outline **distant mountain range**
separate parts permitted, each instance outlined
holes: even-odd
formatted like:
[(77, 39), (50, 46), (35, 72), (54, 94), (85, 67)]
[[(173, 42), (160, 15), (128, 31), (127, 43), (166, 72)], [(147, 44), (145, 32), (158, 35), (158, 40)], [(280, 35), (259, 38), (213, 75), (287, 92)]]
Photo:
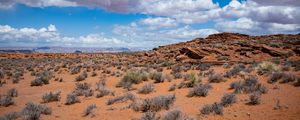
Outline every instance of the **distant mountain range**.
[(85, 47), (87, 48), (81, 47), (0, 47), (0, 53), (35, 53), (76, 53), (89, 53), (106, 52), (130, 52), (147, 50), (148, 49), (138, 48), (124, 48), (126, 47), (115, 48), (111, 47), (107, 48), (93, 48)]

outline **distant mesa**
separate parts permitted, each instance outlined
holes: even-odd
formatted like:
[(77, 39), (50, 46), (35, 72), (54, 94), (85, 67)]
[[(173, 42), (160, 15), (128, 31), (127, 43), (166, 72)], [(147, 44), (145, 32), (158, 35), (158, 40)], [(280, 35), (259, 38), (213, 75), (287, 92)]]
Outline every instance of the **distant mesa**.
[(83, 53), (81, 52), (83, 51), (77, 50), (73, 53)]

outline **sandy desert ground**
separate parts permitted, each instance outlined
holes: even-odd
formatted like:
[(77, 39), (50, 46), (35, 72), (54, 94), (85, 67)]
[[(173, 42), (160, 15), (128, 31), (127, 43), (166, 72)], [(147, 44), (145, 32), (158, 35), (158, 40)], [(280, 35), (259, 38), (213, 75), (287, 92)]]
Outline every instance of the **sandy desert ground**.
[[(113, 120), (125, 120), (134, 119), (151, 120), (158, 119), (169, 120), (198, 119), (219, 120), (224, 119), (235, 120), (296, 120), (300, 119), (300, 78), (299, 35), (250, 36), (239, 34), (224, 33), (211, 36), (205, 39), (197, 39), (187, 42), (164, 46), (148, 51), (129, 53), (82, 53), (78, 54), (72, 53), (60, 54), (32, 53), (28, 54), (18, 53), (0, 53), (0, 77), (1, 81), (0, 94), (0, 119), (40, 119), (51, 120), (56, 119), (69, 120), (90, 119)], [(50, 95), (49, 92), (55, 93)]]

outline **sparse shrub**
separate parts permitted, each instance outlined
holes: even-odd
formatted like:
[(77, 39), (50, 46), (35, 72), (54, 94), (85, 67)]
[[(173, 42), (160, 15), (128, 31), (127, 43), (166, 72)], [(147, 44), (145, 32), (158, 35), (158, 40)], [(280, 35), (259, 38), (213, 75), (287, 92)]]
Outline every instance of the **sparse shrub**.
[(178, 79), (182, 78), (182, 74), (180, 73), (174, 73), (173, 75), (175, 79)]
[(223, 115), (223, 106), (221, 104), (215, 103), (212, 105), (212, 108), (215, 113), (215, 114), (219, 115)]
[(207, 115), (211, 113), (212, 111), (213, 113), (212, 105), (208, 104), (206, 105), (204, 105), (200, 110), (201, 113), (205, 115)]
[(199, 84), (201, 85), (197, 85), (195, 86), (191, 89), (190, 90), (187, 96), (189, 97), (198, 96), (206, 97), (208, 94), (210, 88), (211, 90), (211, 86), (208, 84), (204, 84), (206, 85)]
[(60, 93), (62, 92), (59, 91), (55, 93), (53, 93), (51, 92), (43, 94), (42, 99), (44, 103), (46, 103), (56, 101), (60, 101)]
[(173, 109), (175, 110), (168, 111), (163, 114), (162, 119), (163, 120), (184, 120), (185, 117), (181, 110), (177, 109)]
[(84, 111), (84, 116), (92, 115), (92, 117), (96, 115), (94, 113), (96, 108), (97, 108), (96, 104), (92, 104), (88, 106), (87, 107)]
[(153, 112), (149, 111), (144, 113), (143, 113), (140, 119), (141, 120), (159, 120), (159, 118), (156, 114), (156, 112)]
[(281, 79), (283, 75), (281, 72), (272, 72), (272, 73), (268, 81), (268, 83), (274, 83)]
[(198, 78), (196, 74), (192, 73), (190, 74), (186, 74), (184, 78), (185, 81), (184, 82), (185, 86), (188, 87), (193, 87), (198, 84), (201, 83), (201, 79)]
[(41, 86), (45, 84), (49, 84), (49, 82), (50, 78), (44, 77), (38, 77), (32, 81), (31, 82), (31, 86)]
[(80, 74), (80, 75), (76, 77), (75, 81), (78, 81), (76, 82), (81, 81), (82, 81), (86, 79), (87, 77), (87, 73), (84, 73)]
[(251, 76), (247, 78), (246, 77), (244, 82), (243, 85), (243, 89), (245, 93), (248, 93), (253, 92), (257, 90), (257, 83), (258, 85), (257, 77)]
[(98, 98), (108, 95), (111, 93), (113, 93), (103, 85), (101, 84), (97, 84), (96, 92), (97, 90), (96, 97)]
[(237, 82), (232, 82), (230, 85), (230, 89), (234, 89), (234, 93), (241, 93), (243, 90), (243, 83), (240, 81), (235, 81)]
[(2, 69), (0, 69), (0, 79), (2, 79), (6, 76), (5, 75)]
[(89, 84), (85, 83), (76, 83), (76, 85), (75, 83), (76, 87), (74, 91), (73, 91), (77, 96), (81, 96), (84, 95), (86, 97), (92, 96), (94, 91), (92, 90)]
[(168, 91), (174, 91), (176, 88), (176, 84), (172, 84), (169, 88)]
[(15, 84), (19, 83), (20, 79), (19, 77), (16, 77), (12, 79), (13, 84)]
[(7, 107), (11, 105), (15, 104), (15, 103), (14, 99), (10, 96), (2, 96), (0, 99), (0, 105), (3, 106)]
[(15, 120), (21, 115), (17, 112), (9, 112), (11, 113), (4, 114), (4, 115), (0, 117), (0, 120)]
[(71, 74), (76, 74), (80, 73), (81, 69), (81, 67), (79, 66), (74, 66), (76, 67), (72, 67), (70, 70)]
[(266, 73), (272, 72), (276, 72), (280, 71), (280, 68), (275, 64), (270, 62), (264, 61), (266, 62), (263, 62), (259, 64), (258, 65), (256, 68), (256, 72), (260, 75), (262, 75)]
[(221, 104), (215, 103), (214, 104), (208, 105), (204, 105), (200, 110), (201, 113), (205, 115), (207, 115), (211, 113), (212, 112), (213, 112), (218, 115), (223, 115), (223, 106)]
[(208, 81), (211, 83), (217, 83), (225, 81), (224, 80), (223, 76), (220, 74), (210, 74), (208, 77)]
[(231, 67), (232, 66), (228, 63), (224, 63), (223, 66), (223, 68), (227, 69)]
[(268, 92), (268, 89), (266, 87), (259, 83), (260, 84), (257, 84), (256, 88), (256, 92), (258, 92), (264, 94)]
[(230, 77), (238, 75), (241, 71), (245, 70), (245, 66), (242, 64), (237, 64), (239, 65), (235, 65), (231, 70), (227, 71), (224, 75), (224, 77), (230, 78)]
[(94, 71), (93, 71), (91, 76), (93, 77), (97, 76), (97, 73)]
[(199, 64), (198, 68), (196, 68), (202, 71), (210, 70), (208, 69), (213, 65), (209, 64), (204, 64), (206, 63), (202, 64)]
[(284, 73), (282, 79), (281, 83), (285, 83), (294, 82), (296, 80), (296, 76), (290, 73)]
[(41, 86), (47, 84), (49, 84), (49, 80), (51, 79), (52, 75), (52, 73), (48, 71), (44, 71), (44, 72), (39, 73), (35, 76), (37, 76), (36, 79), (35, 78), (32, 82), (31, 80), (31, 86)]
[(148, 84), (143, 85), (145, 86), (141, 86), (143, 87), (139, 89), (138, 92), (139, 93), (143, 94), (147, 94), (153, 91), (154, 91), (154, 85), (150, 83)]
[(18, 93), (16, 89), (14, 88), (13, 88), (9, 90), (8, 89), (7, 96), (13, 97), (17, 97), (18, 95)]
[(40, 115), (42, 114), (46, 115), (50, 115), (52, 112), (51, 108), (48, 107), (44, 105), (40, 105), (32, 102), (30, 102), (26, 104), (25, 108), (23, 108), (21, 113), (23, 117), (24, 120), (38, 120), (40, 119)]
[(141, 83), (143, 79), (142, 78), (140, 73), (131, 71), (129, 73), (128, 71), (122, 79), (121, 79), (117, 85), (117, 87), (121, 87), (129, 89), (131, 88), (132, 84), (137, 84)]
[(251, 76), (246, 78), (245, 79), (243, 82), (239, 81), (233, 82), (230, 84), (230, 89), (234, 89), (234, 93), (243, 93), (241, 92), (248, 93), (256, 92), (263, 93), (267, 93), (268, 90), (267, 89), (264, 85), (260, 84), (255, 76)]
[(300, 86), (300, 77), (298, 77), (296, 83), (294, 84), (296, 87)]
[(160, 111), (162, 109), (166, 109), (167, 111), (174, 102), (176, 98), (174, 94), (173, 95), (161, 96), (154, 97), (152, 98), (148, 98), (144, 99), (141, 103), (138, 103), (136, 100), (132, 105), (132, 109), (136, 111), (141, 111), (145, 112), (150, 111)]
[(68, 93), (66, 100), (65, 105), (69, 105), (77, 103), (81, 102), (80, 101), (76, 94), (74, 93), (70, 93), (69, 95)]
[(124, 95), (115, 97), (114, 98), (110, 98), (107, 102), (106, 104), (109, 105), (111, 105), (115, 103), (120, 101), (123, 102), (128, 100), (135, 101), (135, 97), (136, 99), (135, 95), (129, 92), (125, 93)]
[(151, 73), (150, 78), (154, 80), (154, 83), (160, 83), (164, 82), (165, 78), (162, 73), (163, 72), (153, 72), (155, 73)]
[(249, 100), (250, 100), (249, 104), (252, 105), (260, 104), (261, 100), (261, 95), (258, 93), (253, 93), (249, 95)]
[(236, 103), (237, 99), (236, 95), (234, 94), (226, 94), (222, 97), (221, 102), (221, 106), (222, 104), (225, 108), (226, 107), (234, 103)]

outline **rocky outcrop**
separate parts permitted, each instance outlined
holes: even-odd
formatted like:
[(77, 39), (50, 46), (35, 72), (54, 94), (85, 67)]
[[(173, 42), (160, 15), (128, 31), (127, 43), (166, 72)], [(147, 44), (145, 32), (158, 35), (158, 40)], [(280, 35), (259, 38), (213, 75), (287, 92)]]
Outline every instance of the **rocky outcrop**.
[(182, 48), (180, 51), (180, 53), (185, 55), (189, 57), (189, 58), (196, 59), (201, 59), (210, 54), (200, 49), (191, 48), (187, 47), (188, 48)]

